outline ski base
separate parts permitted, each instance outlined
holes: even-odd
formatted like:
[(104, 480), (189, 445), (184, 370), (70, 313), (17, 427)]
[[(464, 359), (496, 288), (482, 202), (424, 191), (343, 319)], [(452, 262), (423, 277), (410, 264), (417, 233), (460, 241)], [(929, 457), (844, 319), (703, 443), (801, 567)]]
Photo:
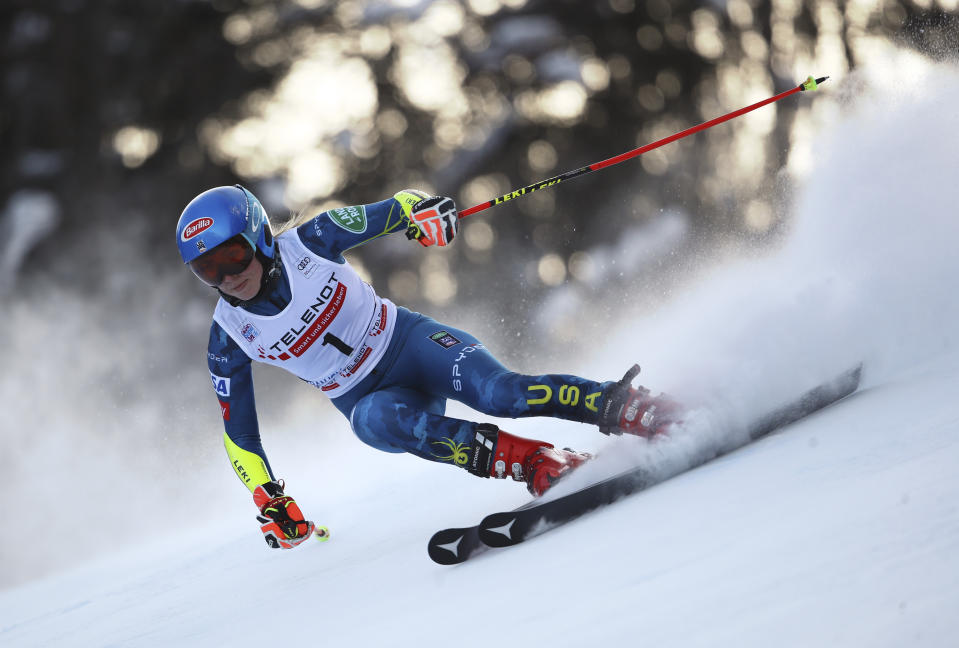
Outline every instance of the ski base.
[(435, 562), (442, 565), (449, 565), (461, 563), (478, 554), (486, 551), (489, 547), (480, 541), (478, 533), (479, 526), (471, 526), (460, 528), (449, 528), (441, 530), (434, 534), (428, 543), (428, 552), (431, 559)]
[[(541, 503), (536, 500), (512, 511), (494, 513), (485, 517), (478, 526), (445, 529), (435, 534), (428, 545), (429, 556), (437, 563), (447, 565), (461, 563), (491, 547), (503, 547), (515, 545), (583, 515), (593, 510), (655, 485), (661, 481), (647, 468), (636, 468), (621, 473), (559, 498)], [(861, 364), (809, 391), (793, 401), (767, 414), (750, 426), (749, 441), (754, 441), (820, 410), (846, 397), (858, 389), (861, 373)], [(715, 458), (711, 457), (689, 468), (695, 468)]]

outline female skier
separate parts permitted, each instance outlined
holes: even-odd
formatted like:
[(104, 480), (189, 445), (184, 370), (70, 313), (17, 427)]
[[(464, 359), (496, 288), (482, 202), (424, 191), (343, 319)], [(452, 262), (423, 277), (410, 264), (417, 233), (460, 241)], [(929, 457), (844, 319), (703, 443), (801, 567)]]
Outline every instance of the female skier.
[(532, 495), (541, 495), (561, 476), (587, 459), (588, 455), (554, 448), (550, 443), (514, 436), (488, 423), (477, 423), (444, 416), (446, 399), (453, 398), (485, 414), (500, 417), (550, 416), (597, 425), (602, 433), (653, 435), (674, 421), (677, 410), (672, 402), (629, 385), (639, 369), (634, 365), (620, 381), (602, 383), (571, 375), (521, 375), (508, 370), (473, 336), (379, 297), (344, 260), (342, 252), (401, 229), (424, 246), (447, 246), (456, 235), (458, 217), (453, 199), (406, 189), (379, 203), (329, 210), (274, 237), (266, 212), (253, 193), (238, 185), (213, 188), (192, 199), (178, 220), (177, 240), (181, 256), (198, 278), (219, 292), (209, 339), (208, 365), (225, 426), (224, 443), (235, 472), (252, 493), (266, 541), (273, 548), (295, 548), (316, 529), (274, 476), (261, 444), (254, 402), (251, 360), (282, 367), (323, 391), (349, 420), (354, 432), (363, 442), (386, 452), (406, 452), (433, 461), (451, 463), (481, 477), (511, 478), (525, 482)]

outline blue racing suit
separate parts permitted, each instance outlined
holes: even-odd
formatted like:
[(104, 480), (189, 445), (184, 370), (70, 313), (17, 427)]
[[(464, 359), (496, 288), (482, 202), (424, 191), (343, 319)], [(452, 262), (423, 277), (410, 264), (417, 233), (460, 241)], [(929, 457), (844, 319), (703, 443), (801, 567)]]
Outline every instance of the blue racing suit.
[[(478, 411), (496, 417), (549, 416), (595, 424), (603, 390), (608, 384), (569, 375), (523, 375), (508, 370), (470, 333), (439, 323), (424, 315), (399, 307), (386, 349), (368, 375), (331, 401), (349, 420), (355, 434), (367, 444), (387, 452), (407, 452), (426, 459), (465, 466), (476, 423), (444, 416), (446, 399), (455, 399)], [(225, 429), (224, 441), (235, 471), (250, 490), (275, 478), (261, 443), (255, 408), (251, 358), (216, 320), (210, 330), (208, 365), (221, 407)], [(343, 252), (383, 235), (406, 230), (409, 222), (400, 202), (394, 198), (348, 210), (365, 211), (366, 227), (360, 234), (342, 226), (326, 211), (294, 230), (301, 243), (316, 256), (344, 265)], [(259, 316), (279, 315), (292, 300), (289, 263), (284, 262), (281, 275), (266, 293), (240, 307)], [(324, 281), (322, 274), (316, 272), (316, 282)]]

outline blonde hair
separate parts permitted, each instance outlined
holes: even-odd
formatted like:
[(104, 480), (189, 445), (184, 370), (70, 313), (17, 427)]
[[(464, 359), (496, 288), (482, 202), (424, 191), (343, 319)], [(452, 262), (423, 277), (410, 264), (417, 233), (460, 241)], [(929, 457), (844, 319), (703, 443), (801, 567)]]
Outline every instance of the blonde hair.
[(271, 224), (271, 229), (274, 236), (278, 236), (292, 229), (296, 228), (310, 220), (320, 212), (318, 206), (312, 204), (296, 212), (292, 212), (289, 218), (275, 226)]

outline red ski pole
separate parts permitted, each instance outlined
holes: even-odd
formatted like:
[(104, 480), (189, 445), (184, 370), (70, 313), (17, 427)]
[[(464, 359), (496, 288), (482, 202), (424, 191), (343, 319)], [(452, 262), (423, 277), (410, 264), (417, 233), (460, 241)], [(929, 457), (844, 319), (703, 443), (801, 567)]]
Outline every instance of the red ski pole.
[(602, 161), (557, 175), (510, 192), (481, 204), (459, 211), (458, 216), (462, 218), (538, 190), (554, 186), (559, 183), (626, 161), (649, 151), (722, 123), (802, 91), (815, 89), (829, 77), (814, 78), (810, 76), (806, 81), (796, 87), (761, 101), (669, 136), (654, 142)]

